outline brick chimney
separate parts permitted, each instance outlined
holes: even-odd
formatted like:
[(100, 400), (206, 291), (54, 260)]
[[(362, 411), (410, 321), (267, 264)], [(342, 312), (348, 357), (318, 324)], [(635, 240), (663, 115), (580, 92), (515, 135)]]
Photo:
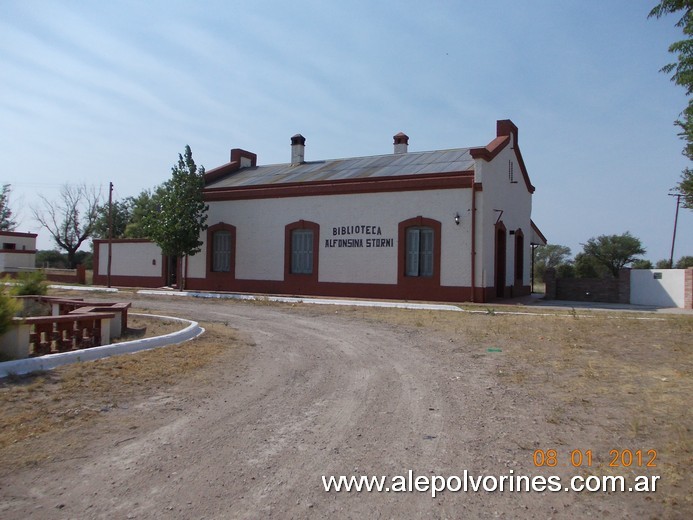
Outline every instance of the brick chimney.
[(304, 162), (305, 148), (305, 138), (301, 134), (297, 134), (291, 137), (291, 164), (296, 165), (300, 164)]
[(407, 153), (409, 137), (405, 133), (400, 132), (393, 137), (394, 141), (394, 154), (400, 154)]

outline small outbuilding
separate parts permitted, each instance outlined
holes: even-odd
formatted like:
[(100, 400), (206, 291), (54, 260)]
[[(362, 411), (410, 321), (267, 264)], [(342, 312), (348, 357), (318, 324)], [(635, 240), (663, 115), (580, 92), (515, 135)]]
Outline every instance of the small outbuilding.
[(36, 242), (37, 234), (5, 231), (0, 231), (0, 275), (13, 275), (24, 270), (30, 270), (34, 268), (36, 255)]

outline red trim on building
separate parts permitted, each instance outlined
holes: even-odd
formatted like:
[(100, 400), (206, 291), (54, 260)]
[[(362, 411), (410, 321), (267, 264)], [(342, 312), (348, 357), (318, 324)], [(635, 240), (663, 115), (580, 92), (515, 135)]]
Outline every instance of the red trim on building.
[(490, 162), (493, 159), (500, 153), (511, 140), (508, 136), (497, 137), (487, 145), (485, 147), (471, 148), (470, 151), (471, 156), (475, 159), (482, 159)]
[(38, 235), (34, 233), (15, 232), (11, 231), (0, 231), (0, 237), (3, 236), (21, 238), (36, 238)]
[(257, 154), (238, 148), (236, 148), (231, 150), (230, 159), (232, 163), (235, 162), (239, 163), (242, 168), (242, 159), (247, 159), (250, 163), (250, 167), (256, 167), (257, 163)]
[[(122, 238), (120, 239), (112, 239), (111, 242), (115, 244), (116, 243), (154, 243), (151, 239), (133, 238)], [(109, 240), (107, 239), (94, 239), (93, 242), (95, 244), (108, 244)]]
[(546, 245), (548, 242), (546, 238), (536, 225), (531, 219), (530, 221), (531, 227), (534, 232), (540, 237), (540, 239), (544, 241), (544, 244), (538, 244), (541, 245)]
[(535, 188), (531, 183), (518, 143), (518, 127), (510, 120), (497, 120), (497, 137), (486, 146), (470, 149), (471, 156), (475, 159), (480, 159), (490, 161), (497, 156), (500, 151), (504, 149), (509, 142), (511, 134), (513, 138), (513, 146), (515, 153), (526, 187), (530, 193), (534, 193)]
[(473, 184), (473, 172), (469, 171), (440, 174), (427, 174), (392, 177), (381, 177), (360, 179), (356, 180), (348, 179), (300, 183), (283, 183), (275, 185), (266, 185), (233, 187), (207, 188), (204, 193), (204, 201), (217, 201), (313, 196), (386, 192), (413, 191), (441, 189), (471, 188)]
[(19, 254), (36, 254), (38, 250), (29, 250), (9, 249), (0, 249), (0, 254), (4, 253)]
[[(467, 286), (461, 287), (438, 286), (422, 287), (414, 289), (394, 284), (350, 283), (320, 282), (313, 285), (306, 284), (296, 291), (291, 284), (281, 280), (251, 280), (235, 279), (232, 292), (264, 294), (278, 294), (290, 296), (315, 296), (382, 299), (421, 301), (434, 301), (461, 302), (470, 301), (471, 288)], [(188, 282), (188, 290), (214, 290), (204, 278), (190, 278)], [(493, 288), (479, 288), (476, 292), (476, 302), (485, 302), (491, 299)]]

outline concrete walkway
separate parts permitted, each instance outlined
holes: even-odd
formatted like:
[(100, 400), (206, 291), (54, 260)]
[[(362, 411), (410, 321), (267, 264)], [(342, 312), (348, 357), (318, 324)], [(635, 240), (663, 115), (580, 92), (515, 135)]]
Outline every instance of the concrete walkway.
[[(693, 315), (693, 309), (688, 309), (613, 303), (552, 300), (544, 300), (542, 293), (534, 293), (528, 296), (483, 303), (464, 302), (459, 304), (451, 304), (428, 302), (396, 301), (356, 299), (266, 295), (262, 294), (230, 293), (198, 291), (180, 291), (168, 288), (160, 289), (132, 289), (138, 294), (156, 296), (166, 296), (179, 297), (183, 296), (210, 299), (226, 299), (268, 301), (287, 303), (302, 303), (324, 305), (357, 306), (429, 310), (461, 311), (466, 310), (474, 312), (474, 308), (478, 306), (478, 312), (487, 312), (491, 309), (501, 312), (515, 312), (528, 311), (527, 307), (536, 308), (533, 312), (541, 312), (539, 308), (545, 311), (564, 311), (568, 309), (577, 309), (593, 311), (629, 312), (644, 313)], [(49, 286), (53, 288), (90, 291), (105, 291), (117, 293), (119, 289), (94, 286), (83, 287), (77, 286)]]
[(523, 306), (562, 309), (570, 308), (599, 311), (615, 311), (640, 312), (693, 315), (693, 309), (686, 309), (675, 307), (662, 307), (643, 305), (625, 304), (598, 302), (567, 301), (559, 300), (545, 300), (543, 294), (535, 293), (529, 296), (519, 298), (504, 300), (502, 303), (494, 302), (494, 305), (521, 305)]

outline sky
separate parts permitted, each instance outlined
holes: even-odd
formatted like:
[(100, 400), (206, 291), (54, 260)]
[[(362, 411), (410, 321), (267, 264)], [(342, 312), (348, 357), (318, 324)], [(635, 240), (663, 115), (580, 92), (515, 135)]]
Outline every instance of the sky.
[[(33, 220), (31, 207), (42, 207), (37, 195), (58, 201), (60, 185), (82, 183), (100, 190), (107, 200), (109, 182), (113, 182), (116, 201), (164, 183), (187, 143), (197, 164), (210, 169), (227, 163), (231, 147), (256, 152), (259, 165), (290, 162), (290, 137), (298, 132), (306, 137), (306, 161), (392, 153), (392, 136), (402, 130), (410, 137), (409, 152), (482, 146), (494, 139), (496, 120), (511, 119), (519, 129), (519, 143), (534, 191), (532, 218), (551, 243), (569, 246), (575, 255), (590, 237), (629, 232), (641, 240), (652, 262), (670, 256), (676, 201), (669, 194), (689, 162), (681, 153), (683, 146), (674, 123), (687, 103), (684, 91), (658, 70), (675, 59), (667, 47), (683, 36), (674, 16), (647, 19), (655, 0), (564, 0), (488, 1), (445, 0), (378, 2), (372, 0), (216, 1), (75, 1), (0, 0), (0, 153), (4, 166), (1, 181), (12, 185), (10, 205), (19, 223), (17, 231), (39, 233), (38, 249), (55, 248), (46, 230)], [(693, 211), (680, 209), (674, 257), (693, 254)]]

